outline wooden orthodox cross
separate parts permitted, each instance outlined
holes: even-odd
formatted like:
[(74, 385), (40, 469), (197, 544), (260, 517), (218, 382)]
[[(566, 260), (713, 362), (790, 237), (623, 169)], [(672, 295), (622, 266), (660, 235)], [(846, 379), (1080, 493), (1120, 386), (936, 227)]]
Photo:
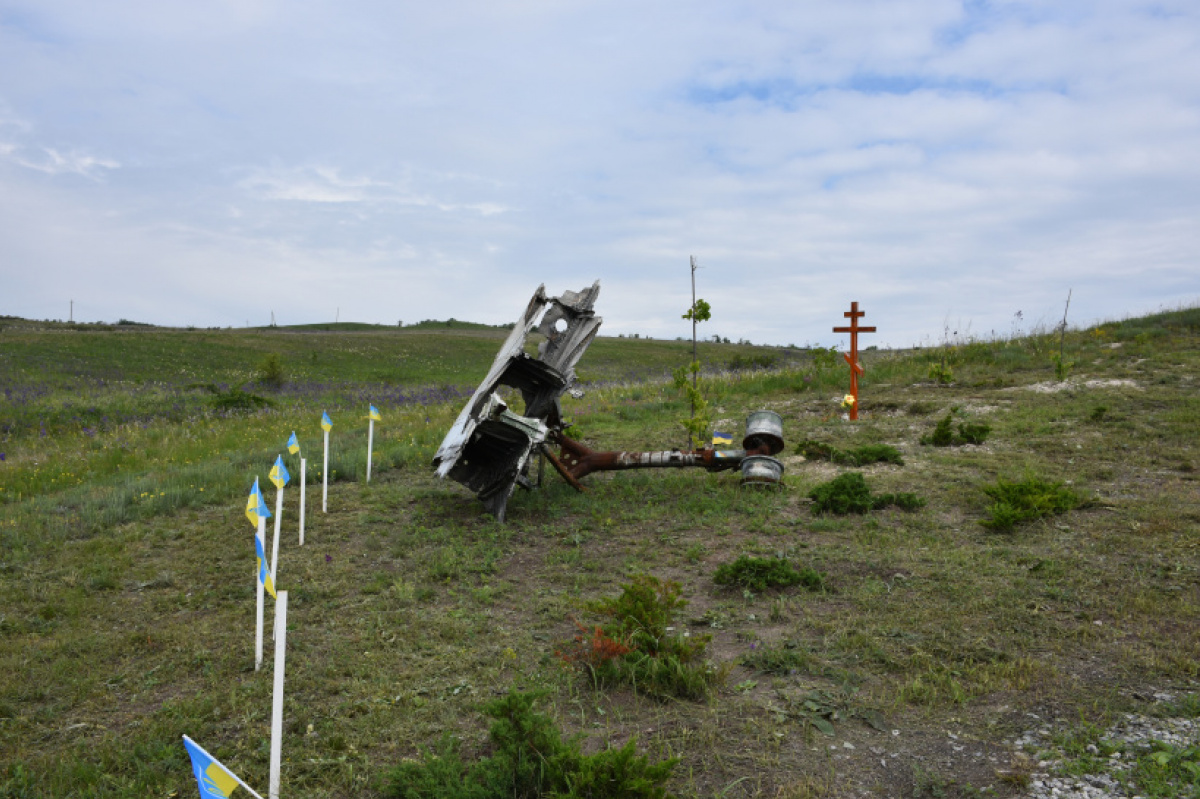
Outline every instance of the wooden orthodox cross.
[(849, 418), (856, 421), (858, 417), (858, 378), (864, 371), (862, 366), (858, 359), (858, 348), (857, 335), (861, 332), (876, 332), (876, 326), (864, 327), (858, 325), (858, 318), (864, 316), (866, 312), (858, 311), (858, 301), (852, 301), (851, 310), (842, 314), (851, 320), (850, 325), (845, 327), (834, 327), (833, 332), (850, 334), (850, 353), (844, 353), (844, 357), (850, 366), (851, 370), (851, 380), (850, 393), (853, 398), (853, 402), (849, 410)]

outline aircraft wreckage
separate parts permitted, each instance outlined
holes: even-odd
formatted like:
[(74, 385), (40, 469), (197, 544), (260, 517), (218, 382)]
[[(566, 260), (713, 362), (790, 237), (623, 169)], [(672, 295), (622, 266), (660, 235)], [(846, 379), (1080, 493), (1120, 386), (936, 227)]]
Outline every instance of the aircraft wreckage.
[[(540, 285), (501, 348), (489, 372), (460, 413), (432, 461), (440, 478), (450, 477), (474, 492), (489, 512), (503, 522), (508, 501), (516, 487), (533, 488), (529, 467), (534, 456), (544, 456), (567, 482), (580, 491), (586, 490), (579, 480), (594, 471), (698, 466), (711, 471), (741, 469), (743, 484), (778, 485), (784, 466), (773, 457), (784, 448), (781, 417), (771, 411), (758, 411), (749, 416), (741, 449), (643, 452), (597, 452), (566, 436), (560, 400), (564, 392), (581, 397), (574, 368), (596, 335), (603, 320), (592, 310), (600, 289), (598, 280), (591, 287), (553, 297)], [(502, 386), (518, 390), (525, 404), (522, 415), (511, 411), (499, 392)], [(527, 337), (536, 332), (544, 337), (534, 358), (524, 350)]]

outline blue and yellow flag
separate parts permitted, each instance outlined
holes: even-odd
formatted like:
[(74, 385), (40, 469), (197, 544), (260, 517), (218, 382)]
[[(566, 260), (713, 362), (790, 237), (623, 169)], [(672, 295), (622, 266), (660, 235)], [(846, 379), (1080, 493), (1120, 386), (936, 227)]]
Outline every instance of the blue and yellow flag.
[(300, 452), (300, 447), (295, 432), (293, 431), (287, 443), (287, 448), (290, 454), (296, 454)]
[(259, 523), (260, 519), (264, 521), (272, 516), (266, 505), (262, 497), (259, 487), (258, 479), (256, 479), (247, 501), (245, 513), (250, 522), (257, 527)]
[(290, 475), (284, 464), (280, 455), (269, 473), (269, 478), (278, 489), (282, 489), (289, 481)]
[[(197, 780), (201, 799), (226, 799), (240, 786), (245, 786), (233, 773), (184, 734), (183, 740), (192, 763), (194, 774)], [(255, 796), (254, 792), (246, 789)]]
[(268, 567), (263, 543), (256, 533), (254, 537), (258, 566), (258, 579), (263, 585), (265, 589), (273, 598), (277, 598), (272, 575)]
[(369, 405), (369, 410), (368, 419), (375, 421), (381, 421), (381, 417), (378, 410), (373, 405)]
[(715, 448), (722, 446), (727, 446), (732, 445), (732, 435), (728, 433), (718, 432), (713, 432), (712, 445)]
[(326, 432), (329, 432), (332, 428), (332, 423), (326, 412), (323, 412), (322, 416), (321, 425), (322, 429)]

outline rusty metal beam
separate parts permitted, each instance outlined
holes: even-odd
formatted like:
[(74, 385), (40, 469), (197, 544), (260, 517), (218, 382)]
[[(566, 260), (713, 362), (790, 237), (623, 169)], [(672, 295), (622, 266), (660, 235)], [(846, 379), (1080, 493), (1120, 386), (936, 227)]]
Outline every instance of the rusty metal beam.
[(594, 451), (583, 444), (562, 434), (551, 434), (551, 440), (560, 446), (560, 455), (554, 458), (548, 448), (544, 448), (556, 470), (576, 488), (582, 490), (579, 480), (589, 474), (600, 471), (614, 471), (635, 469), (700, 467), (712, 472), (738, 468), (747, 457), (773, 454), (771, 443), (763, 442), (749, 450), (726, 450), (700, 449), (688, 451), (673, 450), (644, 452), (626, 451)]

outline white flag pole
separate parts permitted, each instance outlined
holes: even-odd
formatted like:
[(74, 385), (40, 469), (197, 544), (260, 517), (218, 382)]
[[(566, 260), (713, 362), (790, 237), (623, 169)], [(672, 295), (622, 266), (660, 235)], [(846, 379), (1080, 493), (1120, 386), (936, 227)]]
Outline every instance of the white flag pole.
[[(277, 488), (277, 496), (272, 554), (271, 571), (273, 581), (277, 581), (277, 570), (283, 500), (284, 488), (281, 486)], [(277, 641), (277, 630), (273, 629), (273, 639)], [(277, 594), (278, 597), (278, 588), (276, 588)]]
[(299, 518), (299, 545), (303, 546), (304, 542), (305, 520), (306, 488), (306, 460), (301, 456), (300, 463), (300, 495)]
[(324, 449), (322, 474), (323, 478), (322, 505), (322, 512), (326, 514), (327, 510), (328, 476), (329, 442), (329, 432), (327, 429), (324, 433)]
[[(264, 597), (265, 589), (262, 581), (259, 577), (260, 568), (256, 559), (254, 577), (256, 585), (256, 616), (255, 659), (255, 670), (258, 671), (261, 667), (263, 660)], [(257, 536), (259, 544), (265, 553), (265, 518), (260, 516), (258, 520)]]
[(280, 777), (283, 713), (287, 605), (287, 591), (277, 591), (276, 626), (278, 632), (275, 643), (274, 678), (270, 764), (269, 799), (280, 799)]
[(373, 433), (374, 419), (370, 419), (369, 423), (368, 446), (366, 472), (366, 482), (370, 482), (371, 472), (371, 467), (373, 443)]
[(277, 488), (273, 544), (272, 553), (271, 570), (273, 578), (277, 575), (277, 559), (278, 557), (284, 489), (281, 486)]

